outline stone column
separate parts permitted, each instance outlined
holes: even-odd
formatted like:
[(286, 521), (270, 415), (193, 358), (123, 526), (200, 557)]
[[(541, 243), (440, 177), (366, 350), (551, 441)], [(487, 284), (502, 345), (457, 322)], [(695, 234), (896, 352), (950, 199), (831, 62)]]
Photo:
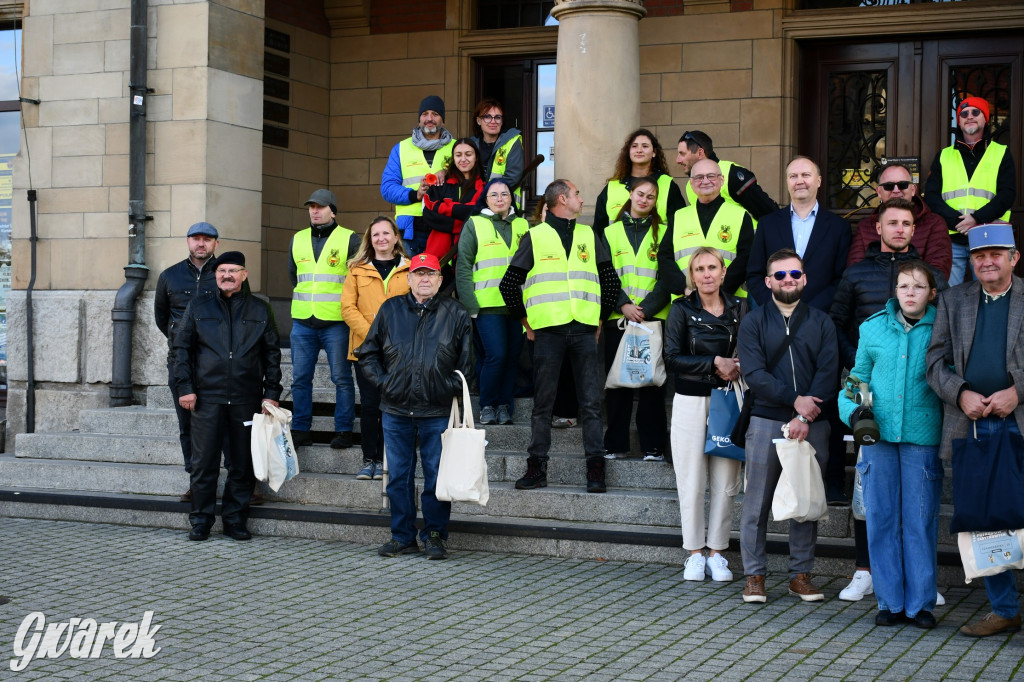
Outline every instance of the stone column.
[(581, 220), (589, 221), (593, 217), (596, 198), (614, 168), (617, 153), (625, 136), (639, 125), (639, 51), (638, 22), (647, 13), (640, 0), (557, 0), (551, 14), (559, 21), (556, 76), (555, 177), (571, 179), (582, 192), (585, 204)]

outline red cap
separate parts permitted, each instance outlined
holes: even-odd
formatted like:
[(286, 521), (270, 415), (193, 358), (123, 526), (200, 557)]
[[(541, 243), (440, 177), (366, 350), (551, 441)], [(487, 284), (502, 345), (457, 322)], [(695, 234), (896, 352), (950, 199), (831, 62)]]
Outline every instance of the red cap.
[(962, 110), (966, 107), (975, 107), (983, 112), (986, 122), (988, 122), (990, 117), (990, 112), (989, 105), (986, 99), (972, 96), (964, 99), (960, 104), (957, 111), (959, 115)]
[(429, 253), (422, 253), (413, 257), (410, 264), (410, 272), (422, 269), (429, 269), (435, 271), (440, 271), (441, 268), (437, 257)]

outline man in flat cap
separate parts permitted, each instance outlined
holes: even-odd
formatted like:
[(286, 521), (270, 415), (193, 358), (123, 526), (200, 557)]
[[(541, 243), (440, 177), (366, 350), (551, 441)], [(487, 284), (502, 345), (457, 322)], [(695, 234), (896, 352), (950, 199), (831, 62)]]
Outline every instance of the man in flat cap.
[(222, 498), (223, 534), (236, 540), (250, 540), (247, 522), (255, 481), (250, 450), (251, 426), (245, 426), (261, 408), (261, 402), (276, 405), (282, 393), (279, 338), (275, 320), (270, 304), (250, 294), (244, 284), (247, 278), (244, 254), (235, 251), (225, 253), (212, 264), (219, 293), (194, 300), (187, 306), (173, 339), (176, 393), (180, 407), (191, 412), (192, 469), (191, 474), (192, 505), (189, 540), (207, 540), (213, 525), (221, 450), (226, 441), (227, 475)]
[(451, 157), (454, 144), (453, 136), (444, 128), (445, 104), (441, 97), (431, 94), (421, 101), (418, 111), (418, 126), (412, 130), (412, 135), (395, 145), (392, 149), (382, 175), (380, 189), (381, 197), (395, 206), (396, 222), (408, 253), (417, 254), (424, 251), (430, 230), (422, 220), (422, 198), (430, 185), (425, 178), (429, 173), (438, 177), (437, 184), (442, 184), (443, 170)]
[(952, 242), (953, 262), (948, 284), (954, 286), (964, 281), (968, 260), (968, 231), (976, 225), (998, 221), (1009, 222), (1011, 209), (1016, 197), (1015, 165), (1007, 146), (994, 141), (989, 130), (990, 112), (988, 101), (981, 97), (965, 97), (957, 107), (957, 126), (954, 143), (940, 151), (934, 159), (926, 185), (924, 199), (930, 209), (946, 221)]
[[(1005, 429), (1011, 436), (1024, 431), (1024, 344), (1017, 342), (1024, 328), (1024, 281), (1012, 274), (1020, 255), (1015, 246), (1012, 226), (1008, 224), (984, 224), (972, 228), (967, 233), (970, 258), (975, 280), (952, 288), (940, 296), (927, 355), (927, 382), (944, 403), (943, 427), (940, 458), (952, 460), (954, 439), (996, 437)], [(972, 624), (961, 627), (961, 633), (970, 637), (982, 637), (1021, 630), (1021, 620), (1014, 572), (1010, 570), (983, 578), (993, 611)], [(1011, 499), (989, 499), (992, 505), (1024, 505), (1019, 495)], [(939, 469), (931, 482), (940, 489), (942, 473)], [(1019, 458), (1021, 453), (1004, 453)]]
[[(186, 259), (167, 268), (160, 274), (155, 292), (154, 313), (157, 326), (168, 340), (168, 381), (176, 411), (179, 430), (179, 438), (186, 472), (191, 474), (191, 437), (190, 424), (191, 412), (180, 407), (174, 379), (174, 367), (175, 361), (172, 346), (173, 335), (189, 303), (195, 299), (216, 293), (217, 289), (212, 265), (219, 236), (217, 229), (208, 222), (197, 222), (188, 229), (186, 238), (189, 255)], [(181, 496), (180, 501), (191, 502), (191, 488)]]
[(348, 357), (350, 331), (341, 314), (341, 294), (348, 271), (348, 260), (356, 254), (360, 245), (360, 236), (336, 223), (337, 200), (332, 191), (318, 188), (308, 199), (309, 226), (295, 234), (290, 245), (289, 275), (293, 290), (291, 309), (292, 325), (290, 338), (293, 373), (292, 393), (293, 405), (292, 437), (296, 447), (312, 444), (313, 378), (320, 350), (325, 350), (335, 391), (334, 430), (331, 447), (337, 449), (352, 447), (355, 394), (352, 364)]

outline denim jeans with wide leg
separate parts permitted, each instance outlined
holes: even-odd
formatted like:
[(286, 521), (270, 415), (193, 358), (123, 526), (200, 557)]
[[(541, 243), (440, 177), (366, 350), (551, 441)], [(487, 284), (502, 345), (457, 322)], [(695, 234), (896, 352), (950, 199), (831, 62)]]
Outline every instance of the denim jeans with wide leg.
[(480, 313), (475, 320), (474, 328), (480, 350), (479, 379), (480, 407), (513, 406), (515, 385), (518, 372), (518, 361), (524, 338), (524, 332), (520, 320), (501, 314)]
[(912, 618), (922, 611), (933, 612), (936, 601), (938, 520), (942, 489), (943, 468), (938, 455), (938, 447), (901, 443), (880, 442), (876, 445), (862, 447), (861, 462), (857, 465), (863, 484), (868, 543), (874, 587), (879, 609), (901, 612)]
[(416, 515), (415, 484), (416, 456), (416, 440), (418, 435), (420, 461), (424, 477), (424, 485), (420, 499), (425, 528), (419, 533), (420, 541), (425, 541), (431, 531), (438, 531), (445, 540), (448, 535), (447, 530), (451, 509), (451, 503), (438, 501), (435, 491), (441, 451), (441, 435), (448, 425), (448, 417), (406, 417), (383, 412), (382, 422), (389, 478), (386, 490), (390, 501), (392, 538), (404, 544), (412, 542), (416, 537), (415, 523)]
[(290, 336), (293, 371), (292, 398), (294, 407), (293, 412), (292, 431), (309, 431), (312, 423), (312, 387), (314, 373), (320, 349), (325, 349), (330, 369), (331, 379), (336, 389), (336, 401), (334, 415), (334, 432), (352, 431), (354, 420), (354, 384), (351, 361), (347, 359), (350, 328), (343, 322), (333, 323), (326, 327), (317, 329), (294, 320)]

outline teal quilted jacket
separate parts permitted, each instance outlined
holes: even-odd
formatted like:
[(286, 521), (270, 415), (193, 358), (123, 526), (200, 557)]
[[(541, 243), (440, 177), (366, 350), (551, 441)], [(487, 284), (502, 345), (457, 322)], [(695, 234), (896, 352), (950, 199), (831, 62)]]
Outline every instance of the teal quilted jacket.
[[(855, 365), (852, 374), (869, 384), (874, 397), (874, 415), (879, 427), (881, 440), (892, 443), (911, 443), (919, 445), (939, 445), (941, 440), (942, 406), (939, 398), (926, 383), (926, 356), (936, 312), (933, 306), (928, 307), (922, 320), (907, 332), (897, 319), (898, 301), (893, 297), (887, 303), (885, 309), (871, 316), (861, 325)], [(845, 391), (839, 391), (839, 409), (842, 420), (849, 425), (851, 415), (857, 405), (847, 397)]]

